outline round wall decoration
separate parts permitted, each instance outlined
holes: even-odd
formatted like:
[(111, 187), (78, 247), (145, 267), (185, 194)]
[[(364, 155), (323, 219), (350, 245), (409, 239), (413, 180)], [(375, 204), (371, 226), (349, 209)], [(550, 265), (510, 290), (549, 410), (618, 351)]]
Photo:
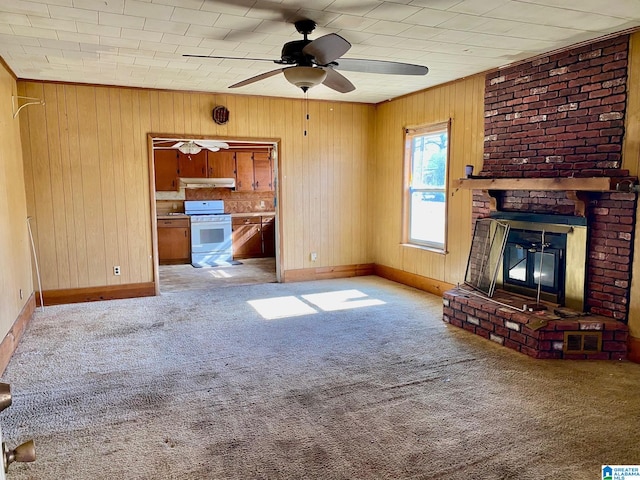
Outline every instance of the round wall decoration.
[(220, 105), (215, 107), (212, 112), (213, 119), (216, 124), (223, 125), (227, 123), (229, 119), (229, 110), (224, 106)]

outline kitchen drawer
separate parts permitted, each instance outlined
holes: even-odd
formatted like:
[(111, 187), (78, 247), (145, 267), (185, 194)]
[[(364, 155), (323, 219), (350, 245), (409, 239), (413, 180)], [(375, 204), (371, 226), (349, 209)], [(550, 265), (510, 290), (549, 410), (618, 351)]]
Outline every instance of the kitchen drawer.
[(245, 217), (233, 217), (232, 220), (232, 226), (237, 226), (255, 224), (260, 225), (261, 223), (261, 217), (259, 216), (249, 216)]
[(189, 218), (177, 218), (175, 219), (158, 219), (157, 224), (158, 228), (169, 227), (179, 227), (177, 228), (186, 227), (190, 227)]

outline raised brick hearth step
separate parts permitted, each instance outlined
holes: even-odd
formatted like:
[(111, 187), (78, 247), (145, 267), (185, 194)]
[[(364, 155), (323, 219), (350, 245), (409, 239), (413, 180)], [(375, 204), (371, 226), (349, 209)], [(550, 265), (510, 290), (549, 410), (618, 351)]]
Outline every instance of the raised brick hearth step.
[[(628, 328), (625, 323), (604, 316), (578, 313), (563, 308), (559, 311), (551, 306), (548, 310), (537, 312), (524, 312), (503, 306), (462, 287), (458, 287), (443, 293), (443, 320), (452, 325), (459, 327), (509, 348), (516, 350), (535, 358), (550, 359), (607, 359), (626, 360)], [(498, 298), (507, 300), (511, 294), (503, 292), (497, 294)], [(554, 310), (563, 315), (557, 315)]]

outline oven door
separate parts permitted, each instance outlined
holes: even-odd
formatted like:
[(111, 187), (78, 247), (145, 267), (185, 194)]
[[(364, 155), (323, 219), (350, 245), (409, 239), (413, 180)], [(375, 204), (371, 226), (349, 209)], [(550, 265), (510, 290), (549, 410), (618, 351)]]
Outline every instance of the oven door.
[(191, 238), (192, 243), (191, 247), (192, 253), (232, 252), (232, 234), (230, 217), (222, 218), (205, 218), (208, 216), (191, 216)]

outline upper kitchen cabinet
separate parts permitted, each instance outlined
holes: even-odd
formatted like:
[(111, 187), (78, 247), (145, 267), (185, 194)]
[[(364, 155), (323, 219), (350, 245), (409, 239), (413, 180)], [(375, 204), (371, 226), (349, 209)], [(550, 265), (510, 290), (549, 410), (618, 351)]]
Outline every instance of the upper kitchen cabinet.
[(253, 191), (254, 187), (253, 158), (253, 152), (236, 152), (236, 191)]
[(213, 178), (236, 178), (236, 161), (235, 152), (229, 151), (216, 151), (218, 152), (207, 151), (208, 165), (208, 177)]
[(272, 167), (271, 156), (269, 152), (254, 152), (253, 156), (254, 176), (254, 191), (269, 191), (273, 190), (272, 181)]
[(179, 177), (194, 178), (198, 178), (207, 177), (207, 150), (203, 149), (197, 154), (184, 154), (178, 151)]
[(154, 156), (155, 178), (156, 191), (178, 191), (178, 186), (179, 166), (177, 150), (168, 149), (166, 150), (154, 150)]
[(273, 190), (272, 181), (272, 166), (270, 152), (236, 152), (236, 191), (269, 191)]

